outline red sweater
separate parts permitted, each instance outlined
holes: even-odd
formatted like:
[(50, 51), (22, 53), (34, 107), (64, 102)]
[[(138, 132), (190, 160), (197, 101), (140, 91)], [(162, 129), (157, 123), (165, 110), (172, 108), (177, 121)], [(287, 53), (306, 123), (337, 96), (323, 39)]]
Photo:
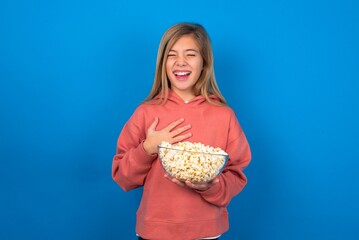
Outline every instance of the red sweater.
[[(170, 90), (168, 99), (164, 105), (141, 104), (136, 110), (123, 128), (118, 140), (116, 154), (113, 159), (112, 172), (113, 179), (126, 191), (143, 186), (143, 193), (141, 202), (137, 212), (136, 231), (142, 238), (154, 240), (189, 240), (219, 235), (229, 229), (227, 206), (233, 197), (240, 193), (247, 181), (246, 177), (243, 173), (244, 168), (248, 165), (251, 159), (251, 152), (245, 135), (232, 109), (227, 106), (216, 106), (207, 102), (203, 96), (197, 96), (188, 103), (184, 102), (180, 97)], [(165, 173), (156, 154), (150, 155), (143, 148), (143, 142), (146, 137), (146, 132), (156, 116), (160, 119), (156, 130), (161, 129), (179, 118), (185, 118), (184, 124), (191, 124), (192, 137), (185, 141), (198, 142), (225, 150), (229, 155), (229, 159), (223, 171), (219, 176), (219, 182), (207, 190), (201, 192), (194, 190), (180, 187), (164, 177)]]

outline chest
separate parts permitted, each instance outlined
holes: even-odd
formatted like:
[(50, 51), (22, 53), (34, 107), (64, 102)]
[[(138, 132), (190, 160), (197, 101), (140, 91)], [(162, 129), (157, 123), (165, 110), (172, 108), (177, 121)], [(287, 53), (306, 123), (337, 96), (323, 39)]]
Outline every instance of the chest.
[(179, 127), (190, 124), (192, 128), (187, 131), (192, 133), (192, 137), (188, 139), (188, 141), (195, 142), (200, 142), (204, 144), (212, 146), (217, 147), (225, 148), (227, 141), (229, 129), (229, 117), (227, 114), (223, 114), (221, 111), (217, 111), (209, 108), (204, 108), (200, 109), (192, 108), (181, 107), (174, 109), (165, 109), (167, 108), (159, 109), (153, 109), (151, 115), (151, 120), (155, 117), (159, 117), (159, 123), (156, 129), (161, 129), (167, 126), (172, 122), (180, 118), (184, 118), (185, 120)]

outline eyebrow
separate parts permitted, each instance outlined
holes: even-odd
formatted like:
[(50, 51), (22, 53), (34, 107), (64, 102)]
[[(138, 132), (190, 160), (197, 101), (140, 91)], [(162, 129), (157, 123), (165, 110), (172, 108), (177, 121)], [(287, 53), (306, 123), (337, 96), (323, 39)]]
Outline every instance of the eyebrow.
[[(194, 49), (186, 49), (185, 52), (191, 51), (198, 52), (200, 52), (198, 50)], [(172, 52), (170, 51), (176, 52), (178, 51), (171, 49), (168, 51)]]

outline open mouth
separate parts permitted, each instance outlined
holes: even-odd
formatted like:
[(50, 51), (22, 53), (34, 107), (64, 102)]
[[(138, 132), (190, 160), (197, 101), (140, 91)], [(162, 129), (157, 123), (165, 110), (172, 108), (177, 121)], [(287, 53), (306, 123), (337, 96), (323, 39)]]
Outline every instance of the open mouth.
[(179, 72), (174, 72), (174, 74), (176, 77), (180, 77), (189, 76), (191, 72), (187, 71), (180, 72), (178, 71)]

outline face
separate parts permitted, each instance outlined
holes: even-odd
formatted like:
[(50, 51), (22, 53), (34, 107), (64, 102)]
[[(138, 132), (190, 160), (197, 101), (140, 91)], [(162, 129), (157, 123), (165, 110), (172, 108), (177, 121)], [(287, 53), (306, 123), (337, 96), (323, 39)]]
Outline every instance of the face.
[(203, 67), (203, 59), (200, 53), (200, 50), (197, 43), (192, 36), (186, 35), (178, 39), (170, 50), (166, 62), (166, 72), (169, 80), (171, 84), (171, 89), (175, 92), (184, 100), (189, 100), (194, 97), (193, 87), (199, 78), (201, 74)]

